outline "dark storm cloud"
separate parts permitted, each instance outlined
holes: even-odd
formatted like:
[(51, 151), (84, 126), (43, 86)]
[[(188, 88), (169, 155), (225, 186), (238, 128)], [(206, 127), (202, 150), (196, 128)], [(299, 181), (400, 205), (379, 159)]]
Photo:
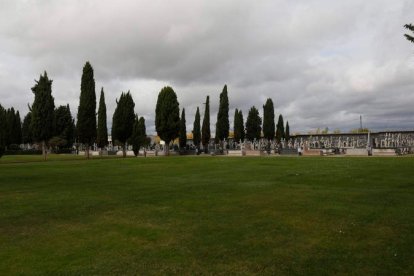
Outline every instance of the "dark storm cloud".
[(341, 3), (319, 0), (315, 1), (55, 1), (1, 1), (0, 9), (0, 102), (7, 107), (13, 105), (25, 113), (33, 97), (30, 90), (39, 74), (45, 70), (53, 80), (53, 93), (57, 104), (69, 103), (73, 114), (77, 111), (82, 66), (88, 59), (94, 67), (97, 91), (103, 86), (106, 93), (109, 124), (115, 105), (115, 100), (121, 92), (130, 90), (136, 103), (136, 112), (146, 117), (149, 131), (153, 131), (154, 110), (158, 92), (164, 85), (172, 85), (178, 94), (180, 106), (186, 108), (188, 131), (191, 127), (197, 105), (204, 111), (203, 103), (207, 94), (211, 96), (211, 123), (215, 123), (219, 94), (226, 82), (229, 91), (231, 120), (236, 107), (242, 109), (246, 118), (248, 109), (254, 104), (260, 110), (267, 97), (273, 98), (277, 114), (282, 113), (289, 121), (293, 132), (326, 127), (348, 130), (359, 126), (359, 114), (363, 115), (365, 126), (377, 129), (414, 127), (413, 94), (414, 47), (403, 39), (403, 24), (414, 21), (411, 15), (414, 10), (413, 1), (348, 1)]

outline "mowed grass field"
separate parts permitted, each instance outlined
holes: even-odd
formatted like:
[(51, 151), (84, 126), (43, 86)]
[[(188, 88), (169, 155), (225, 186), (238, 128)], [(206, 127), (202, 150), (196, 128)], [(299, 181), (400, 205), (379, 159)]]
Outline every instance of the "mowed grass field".
[(414, 275), (414, 157), (376, 158), (283, 157), (273, 158), (185, 157), (72, 160), (68, 157), (53, 157), (47, 162), (12, 163), (38, 160), (34, 158), (6, 156), (0, 160), (0, 275), (25, 274), (127, 275), (190, 274), (326, 274), (373, 274)]

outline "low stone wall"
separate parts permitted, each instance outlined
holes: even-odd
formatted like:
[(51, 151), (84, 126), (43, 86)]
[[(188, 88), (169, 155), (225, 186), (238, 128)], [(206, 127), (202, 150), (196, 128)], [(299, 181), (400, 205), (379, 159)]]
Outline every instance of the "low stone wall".
[(228, 150), (227, 156), (245, 156), (246, 154), (246, 152), (242, 150)]
[(262, 154), (262, 152), (257, 150), (246, 150), (245, 152), (245, 156), (261, 156)]
[(346, 149), (345, 155), (352, 156), (368, 156), (368, 152), (367, 149), (353, 148), (350, 148)]
[(395, 149), (373, 149), (372, 151), (372, 155), (375, 156), (395, 156), (397, 155), (395, 151)]
[(157, 156), (157, 152), (154, 150), (149, 150), (151, 151), (146, 151), (146, 157), (153, 157)]

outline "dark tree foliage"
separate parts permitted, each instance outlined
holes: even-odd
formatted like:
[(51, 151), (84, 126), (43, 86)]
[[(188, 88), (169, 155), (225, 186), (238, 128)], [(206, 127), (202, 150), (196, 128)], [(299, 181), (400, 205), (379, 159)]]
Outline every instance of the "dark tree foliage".
[[(59, 106), (55, 111), (54, 132), (54, 136), (60, 138), (59, 146), (65, 148), (71, 148), (74, 142), (74, 120), (71, 114), (69, 105), (64, 106)], [(55, 141), (58, 139), (54, 139)]]
[(235, 110), (234, 119), (233, 133), (234, 141), (238, 142), (240, 139), (240, 135), (238, 127), (238, 123), (239, 115), (237, 107)]
[(108, 145), (108, 140), (107, 121), (106, 106), (104, 92), (103, 88), (102, 87), (101, 91), (98, 110), (98, 116), (97, 133), (97, 137), (96, 141), (99, 148), (103, 148)]
[(207, 153), (208, 149), (208, 145), (210, 141), (211, 137), (210, 122), (210, 113), (209, 100), (209, 96), (207, 96), (206, 99), (204, 116), (202, 125), (201, 138), (201, 142), (203, 146), (205, 152)]
[(85, 144), (87, 153), (85, 157), (89, 158), (89, 146), (93, 144), (95, 141), (97, 133), (96, 122), (96, 100), (95, 87), (94, 72), (92, 67), (90, 63), (87, 61), (83, 68), (83, 72), (81, 82), (81, 87), (80, 100), (78, 110), (77, 119), (77, 123), (76, 127), (78, 140), (81, 143)]
[(285, 131), (285, 137), (286, 141), (289, 141), (290, 139), (290, 130), (289, 123), (287, 120)]
[(13, 145), (17, 145), (21, 144), (22, 137), (21, 128), (21, 120), (20, 116), (19, 111), (15, 111), (13, 107), (6, 110), (8, 111), (5, 111), (5, 143), (6, 147), (7, 147), (13, 144)]
[(275, 136), (275, 118), (273, 101), (269, 98), (266, 101), (265, 105), (263, 105), (263, 135), (265, 139), (269, 140), (273, 140)]
[(179, 105), (176, 94), (171, 87), (164, 87), (160, 92), (157, 99), (155, 121), (156, 130), (160, 138), (165, 142), (166, 146), (166, 150), (167, 156), (169, 153), (169, 145), (171, 141), (178, 137), (180, 125), (179, 110)]
[(234, 117), (234, 140), (239, 143), (239, 142), (244, 140), (245, 136), (244, 124), (242, 111), (237, 109), (236, 109)]
[(52, 80), (49, 79), (45, 71), (43, 76), (41, 75), (39, 79), (36, 83), (32, 90), (35, 96), (33, 104), (31, 108), (32, 115), (31, 124), (30, 128), (32, 132), (32, 136), (34, 141), (42, 144), (42, 149), (45, 160), (46, 158), (46, 142), (53, 136), (54, 126), (54, 99), (52, 95)]
[(33, 143), (31, 128), (30, 126), (31, 124), (32, 113), (30, 112), (28, 112), (24, 118), (22, 126), (22, 142), (25, 144), (29, 144)]
[(135, 116), (132, 133), (130, 140), (130, 144), (132, 145), (135, 156), (139, 156), (139, 149), (147, 144), (147, 137), (146, 132), (145, 119), (141, 116), (138, 120), (138, 115), (135, 115)]
[(196, 114), (195, 113), (195, 118), (193, 126), (193, 132), (192, 130), (193, 136), (193, 142), (197, 149), (199, 148), (201, 140), (200, 122), (200, 116), (199, 107), (197, 107)]
[(243, 115), (242, 110), (239, 110), (238, 122), (240, 131), (240, 137), (241, 141), (244, 141), (246, 135), (245, 132), (245, 128)]
[(5, 129), (6, 121), (6, 112), (4, 108), (0, 105), (0, 157), (2, 157), (5, 151), (5, 133), (6, 127)]
[(126, 93), (122, 93), (117, 104), (115, 111), (113, 115), (112, 136), (113, 141), (117, 141), (122, 144), (123, 152), (123, 157), (126, 157), (126, 143), (132, 134), (133, 127), (135, 115), (134, 110), (135, 105), (131, 95), (129, 91)]
[(58, 148), (67, 148), (67, 144), (68, 144), (67, 140), (59, 136), (53, 136), (48, 142), (49, 146), (53, 149), (57, 151), (60, 149)]
[(4, 142), (6, 147), (12, 144), (13, 129), (14, 117), (14, 109), (13, 107), (4, 111), (4, 118), (5, 122), (4, 129)]
[(21, 144), (22, 142), (22, 127), (21, 118), (19, 112), (20, 111), (16, 111), (14, 119), (14, 125), (13, 123), (14, 133), (14, 139), (13, 143), (16, 144)]
[(283, 117), (280, 113), (278, 120), (276, 134), (276, 138), (277, 142), (281, 142), (282, 138), (285, 138), (285, 133), (284, 126)]
[(185, 110), (183, 107), (180, 120), (179, 140), (179, 145), (181, 149), (185, 149), (186, 147), (187, 141), (186, 124), (185, 114)]
[(261, 137), (261, 131), (262, 119), (260, 118), (258, 110), (253, 106), (249, 111), (248, 116), (246, 122), (246, 137), (248, 141), (259, 140)]
[(220, 95), (220, 99), (219, 108), (217, 116), (216, 131), (216, 137), (219, 141), (223, 141), (223, 140), (228, 138), (229, 134), (229, 102), (228, 98), (227, 85), (225, 85), (221, 94)]
[[(414, 42), (414, 36), (408, 34), (404, 34), (404, 35), (408, 41), (412, 42), (413, 44)], [(410, 24), (407, 24), (403, 26), (405, 27), (405, 28), (413, 32), (414, 34), (414, 25)]]

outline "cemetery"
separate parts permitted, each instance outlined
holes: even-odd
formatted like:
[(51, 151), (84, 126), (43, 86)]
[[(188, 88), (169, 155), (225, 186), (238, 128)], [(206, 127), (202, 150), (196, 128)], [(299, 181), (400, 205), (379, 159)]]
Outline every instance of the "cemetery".
[[(224, 141), (221, 149), (221, 144), (215, 144), (214, 137), (206, 147), (202, 145), (200, 148), (200, 153), (207, 153), (215, 155), (232, 156), (269, 156), (292, 155), (298, 155), (298, 148), (303, 148), (302, 155), (341, 156), (393, 156), (410, 154), (414, 154), (414, 131), (390, 131), (386, 132), (352, 133), (322, 134), (300, 134), (292, 135), (288, 141), (283, 138), (279, 144), (274, 140), (269, 142), (264, 139), (249, 141), (234, 141), (233, 137), (229, 137), (228, 141)], [(146, 147), (141, 147), (139, 156), (165, 156), (165, 143), (156, 136), (152, 136), (150, 144)], [(103, 152), (99, 150), (96, 144), (93, 145), (92, 156), (105, 155), (122, 155), (122, 148), (113, 145), (111, 137), (109, 135), (108, 146)], [(187, 138), (186, 147), (184, 150), (180, 149), (177, 142), (172, 145), (176, 145), (170, 153), (173, 155), (195, 155), (199, 154), (191, 138)], [(131, 146), (127, 146), (127, 156), (135, 156)], [(77, 155), (85, 155), (85, 151), (80, 150)]]

